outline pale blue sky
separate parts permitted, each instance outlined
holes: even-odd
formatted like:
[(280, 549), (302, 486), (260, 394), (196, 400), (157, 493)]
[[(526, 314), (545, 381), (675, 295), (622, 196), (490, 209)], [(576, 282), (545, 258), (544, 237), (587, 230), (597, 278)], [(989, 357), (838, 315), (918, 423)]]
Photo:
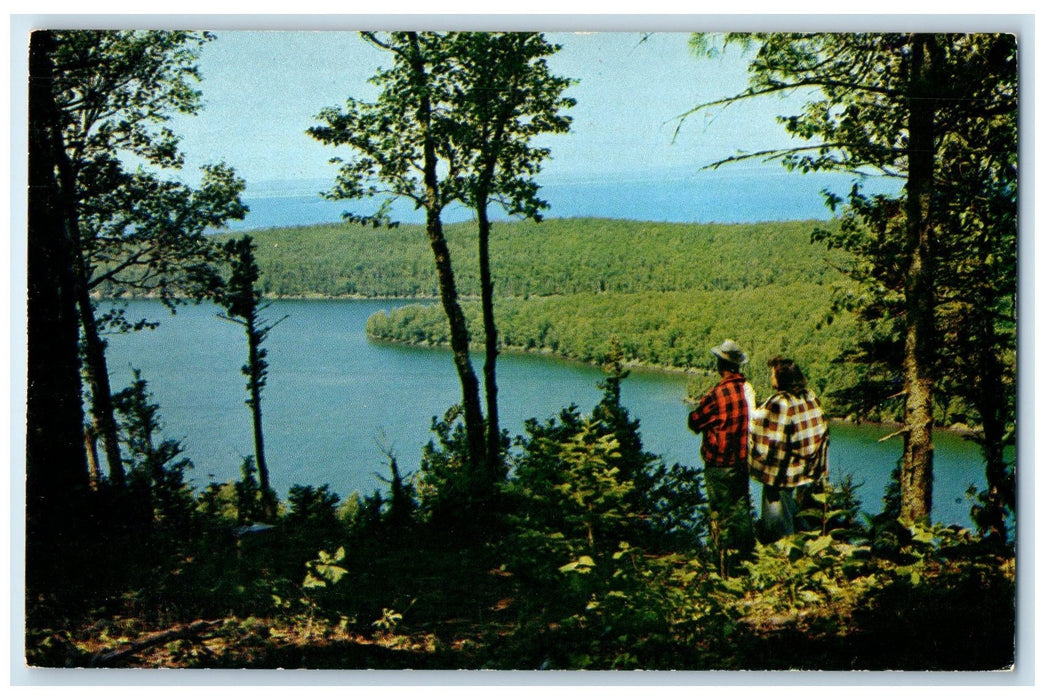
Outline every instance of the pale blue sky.
[[(546, 138), (553, 154), (540, 179), (544, 182), (597, 180), (681, 176), (739, 150), (754, 150), (785, 143), (785, 136), (773, 117), (786, 109), (777, 100), (733, 106), (723, 112), (692, 117), (672, 143), (677, 117), (698, 103), (737, 93), (746, 86), (746, 60), (732, 49), (722, 59), (698, 60), (687, 50), (687, 33), (655, 33), (643, 40), (638, 33), (548, 33), (549, 38), (564, 48), (549, 60), (555, 73), (580, 81), (567, 92), (577, 100), (570, 134)], [(198, 115), (175, 122), (187, 156), (186, 178), (192, 179), (199, 164), (222, 160), (233, 166), (253, 189), (271, 180), (331, 180), (336, 169), (327, 161), (338, 152), (306, 135), (320, 108), (343, 105), (347, 96), (372, 100), (376, 89), (366, 81), (386, 56), (351, 32), (253, 31), (222, 31), (203, 50), (200, 62), (205, 107)]]

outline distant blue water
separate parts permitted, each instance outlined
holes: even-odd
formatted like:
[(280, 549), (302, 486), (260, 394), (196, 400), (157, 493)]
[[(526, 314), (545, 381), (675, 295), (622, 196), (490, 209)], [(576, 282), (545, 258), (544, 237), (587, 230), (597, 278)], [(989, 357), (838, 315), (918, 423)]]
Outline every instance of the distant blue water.
[[(620, 180), (601, 178), (590, 181), (550, 182), (541, 187), (540, 196), (551, 205), (544, 214), (546, 218), (589, 217), (691, 223), (750, 223), (766, 221), (828, 219), (833, 215), (826, 207), (821, 192), (826, 189), (843, 195), (852, 187), (853, 176), (838, 174), (797, 174), (774, 168), (768, 170), (702, 171), (659, 179), (648, 177)], [(369, 213), (373, 210), (347, 202), (324, 200), (320, 193), (333, 183), (318, 181), (263, 183), (249, 188), (244, 198), (251, 210), (245, 219), (229, 226), (232, 231), (337, 222), (347, 208), (359, 213)], [(423, 213), (400, 201), (393, 209), (393, 217), (404, 223), (423, 223)], [(446, 223), (472, 219), (471, 212), (459, 206), (449, 208), (442, 217)], [(896, 192), (897, 181), (869, 180), (864, 186), (870, 192)], [(494, 219), (506, 219), (500, 209), (491, 212)]]

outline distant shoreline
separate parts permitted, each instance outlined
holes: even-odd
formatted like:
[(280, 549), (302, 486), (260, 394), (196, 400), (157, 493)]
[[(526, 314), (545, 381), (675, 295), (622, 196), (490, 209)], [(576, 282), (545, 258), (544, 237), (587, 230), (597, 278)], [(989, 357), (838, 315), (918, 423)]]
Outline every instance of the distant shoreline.
[[(623, 363), (624, 370), (637, 370), (655, 374), (712, 378), (713, 373), (695, 368), (687, 368), (657, 365), (634, 360)], [(509, 354), (526, 356), (549, 357), (562, 361), (588, 367), (599, 367), (596, 363), (587, 362), (558, 354), (546, 348), (538, 349), (528, 349), (516, 346), (502, 346), (499, 354)], [(878, 421), (834, 416), (829, 418), (830, 422), (843, 425), (868, 426), (879, 428), (898, 428), (903, 424), (898, 421)], [(449, 345), (438, 345), (427, 343), (411, 343), (406, 341), (366, 335), (372, 341), (402, 347), (448, 349)], [(977, 433), (979, 429), (962, 424), (945, 425), (937, 424), (933, 429), (963, 436), (969, 436)], [(694, 401), (687, 396), (682, 399), (682, 404), (695, 405)], [(367, 297), (358, 300), (374, 299)], [(479, 346), (473, 350), (482, 350)]]
[[(826, 220), (834, 217), (822, 198), (824, 190), (847, 193), (856, 177), (846, 173), (795, 173), (775, 165), (753, 169), (736, 168), (713, 171), (662, 168), (598, 178), (545, 179), (539, 183), (539, 196), (549, 203), (545, 219), (594, 218), (688, 224), (732, 223), (743, 224), (783, 221)], [(333, 178), (259, 182), (243, 197), (250, 210), (243, 222), (231, 222), (229, 229), (235, 233), (318, 224), (337, 224), (345, 210), (372, 211), (377, 205), (325, 198), (318, 193), (333, 184)], [(892, 178), (862, 176), (861, 180), (868, 193), (893, 193), (898, 186)], [(423, 225), (424, 218), (402, 200), (393, 206), (392, 216), (404, 224)], [(444, 210), (443, 224), (459, 223), (475, 219), (473, 211), (456, 204)], [(510, 220), (500, 211), (495, 212), (495, 221)]]

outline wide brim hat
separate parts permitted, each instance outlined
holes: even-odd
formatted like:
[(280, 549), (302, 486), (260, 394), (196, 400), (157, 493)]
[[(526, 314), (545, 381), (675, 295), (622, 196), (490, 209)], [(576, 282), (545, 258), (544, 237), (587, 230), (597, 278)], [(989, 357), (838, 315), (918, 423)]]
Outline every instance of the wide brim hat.
[(733, 340), (726, 339), (721, 345), (711, 348), (710, 352), (715, 356), (739, 366), (747, 363), (748, 357)]

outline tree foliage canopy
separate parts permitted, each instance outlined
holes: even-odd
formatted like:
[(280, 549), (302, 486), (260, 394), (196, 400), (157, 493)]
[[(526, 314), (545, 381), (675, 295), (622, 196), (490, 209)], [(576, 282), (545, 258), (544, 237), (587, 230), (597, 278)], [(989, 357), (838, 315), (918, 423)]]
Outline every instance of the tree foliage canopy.
[(214, 38), (208, 33), (173, 31), (81, 31), (56, 32), (54, 95), (59, 109), (61, 131), (75, 182), (75, 199), (89, 289), (103, 289), (107, 294), (156, 292), (170, 305), (182, 297), (204, 295), (215, 279), (208, 269), (215, 255), (203, 233), (223, 226), (228, 219), (242, 219), (247, 210), (240, 199), (245, 184), (227, 164), (205, 165), (199, 186), (193, 187), (165, 174), (181, 169), (184, 159), (177, 136), (166, 126), (175, 114), (195, 114), (202, 105), (197, 64), (200, 48)]
[[(788, 133), (807, 144), (735, 156), (713, 165), (755, 157), (781, 161), (788, 169), (858, 172), (869, 168), (905, 179), (906, 187), (900, 197), (867, 197), (856, 181), (847, 196), (826, 194), (832, 208), (844, 204), (842, 225), (836, 233), (818, 232), (815, 237), (856, 254), (850, 273), (862, 291), (843, 295), (840, 302), (858, 311), (867, 331), (846, 355), (864, 364), (863, 381), (850, 390), (854, 407), (892, 395), (905, 401), (905, 483), (921, 495), (904, 496), (905, 510), (913, 516), (929, 512), (932, 450), (929, 431), (934, 391), (949, 388), (963, 396), (985, 430), (982, 439), (995, 481), (1007, 481), (1002, 453), (1015, 417), (1014, 367), (1016, 266), (1017, 47), (1013, 34), (932, 34), (782, 33), (725, 35), (724, 40), (756, 51), (749, 68), (751, 86), (744, 92), (696, 110), (784, 91), (808, 90), (802, 113), (778, 117)], [(695, 51), (707, 53), (714, 48), (714, 38), (697, 35), (692, 42)]]
[[(318, 112), (319, 125), (307, 129), (309, 134), (324, 144), (351, 147), (351, 155), (331, 159), (340, 166), (335, 186), (326, 194), (330, 199), (355, 201), (364, 208), (369, 200), (380, 200), (382, 205), (370, 214), (350, 213), (348, 219), (371, 224), (390, 223), (388, 212), (390, 200), (404, 197), (419, 209), (428, 205), (421, 167), (427, 138), (442, 166), (437, 200), (431, 204), (440, 212), (454, 200), (473, 207), (477, 202), (475, 189), (487, 169), (491, 170), (490, 192), (508, 213), (534, 217), (547, 205), (537, 197), (537, 186), (533, 179), (550, 151), (529, 142), (536, 134), (565, 132), (571, 120), (561, 112), (575, 103), (561, 94), (571, 81), (550, 74), (545, 58), (559, 49), (538, 33), (418, 32), (416, 57), (412, 54), (407, 33), (393, 32), (386, 35), (364, 32), (365, 39), (392, 54), (393, 66), (379, 70), (369, 81), (383, 88), (376, 100), (368, 103), (349, 96), (343, 108), (331, 107)], [(414, 110), (422, 97), (432, 104), (430, 124), (422, 129)], [(410, 63), (422, 57), (427, 72), (423, 84), (411, 75)]]
[[(391, 224), (388, 213), (394, 200), (404, 198), (425, 211), (427, 236), (435, 259), (439, 293), (450, 327), (450, 342), (462, 388), (462, 403), (470, 450), (469, 470), (484, 476), (467, 480), (486, 485), (503, 477), (496, 394), (496, 326), (493, 316), (493, 287), (490, 274), (488, 205), (498, 200), (508, 213), (536, 218), (546, 203), (538, 198), (534, 177), (549, 151), (529, 143), (534, 135), (566, 131), (570, 120), (558, 112), (574, 102), (560, 95), (570, 81), (550, 75), (544, 58), (558, 50), (537, 33), (508, 33), (362, 32), (364, 39), (392, 55), (392, 67), (378, 70), (371, 81), (382, 89), (376, 101), (368, 104), (349, 97), (344, 109), (327, 108), (317, 116), (321, 124), (307, 130), (315, 139), (333, 146), (350, 146), (351, 157), (341, 165), (334, 188), (326, 196), (335, 199), (365, 200), (384, 200), (372, 214), (344, 214), (348, 220), (372, 225)], [(479, 400), (479, 388), (469, 354), (469, 332), (458, 302), (455, 273), (440, 218), (447, 204), (456, 201), (474, 209), (479, 223), (478, 256), (487, 343), (485, 368), (487, 413), (484, 420)]]
[(194, 114), (200, 105), (200, 93), (193, 85), (200, 79), (196, 65), (199, 49), (211, 36), (205, 33), (159, 31), (47, 31), (48, 101), (53, 104), (45, 123), (33, 126), (48, 130), (53, 174), (59, 196), (62, 230), (69, 247), (70, 292), (75, 298), (82, 334), (81, 347), (91, 398), (94, 429), (103, 441), (112, 480), (119, 486), (124, 479), (101, 332), (109, 328), (120, 330), (143, 327), (147, 321), (129, 322), (120, 307), (98, 318), (93, 299), (95, 293), (155, 293), (171, 308), (183, 298), (199, 299), (210, 294), (218, 280), (212, 266), (216, 252), (203, 233), (247, 212), (239, 197), (245, 185), (226, 165), (205, 166), (201, 186), (193, 189), (169, 176), (169, 172), (183, 165), (177, 137), (165, 125), (175, 113)]

